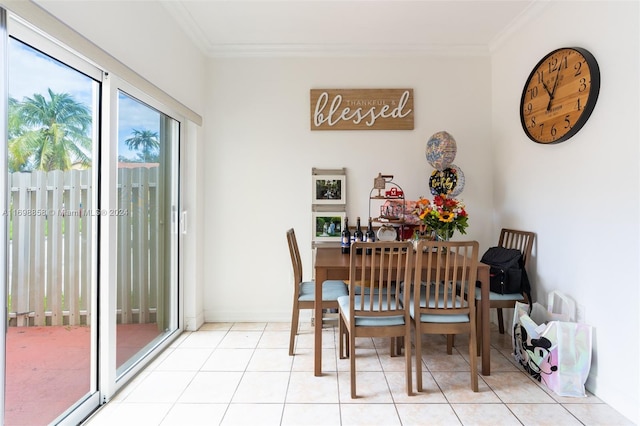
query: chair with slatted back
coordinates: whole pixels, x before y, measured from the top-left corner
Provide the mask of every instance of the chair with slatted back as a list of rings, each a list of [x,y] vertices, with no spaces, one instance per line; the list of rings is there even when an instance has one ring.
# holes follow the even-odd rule
[[[349,295],[338,298],[339,310],[339,350],[341,359],[350,357],[350,376],[351,398],[356,398],[356,339],[363,337],[374,338],[378,337],[395,339],[401,338],[410,343],[410,325],[408,305],[409,295],[402,296],[402,283],[410,283],[414,254],[412,242],[387,242],[381,241],[373,243],[356,242],[351,247],[349,281]],[[411,345],[407,344],[405,348],[406,380],[407,394],[412,395],[411,362]],[[367,248],[371,248],[371,254],[366,254]],[[362,248],[362,254],[357,254],[359,248]]]
[[[498,246],[513,249],[518,249],[522,254],[525,268],[526,268],[532,252],[533,242],[535,237],[535,233],[531,232],[503,228],[500,234]],[[521,293],[507,294],[501,294],[490,291],[490,308],[497,309],[499,333],[504,335],[504,328],[503,309],[511,308],[515,308],[516,301],[521,302],[529,302],[525,296]],[[481,295],[476,291],[476,299],[479,300]]]
[[[302,263],[295,234],[294,229],[289,229],[286,233],[288,245],[294,273],[294,285],[293,304],[291,325],[289,351],[289,355],[294,355],[295,338],[298,332],[300,309],[314,309],[315,293],[315,281],[303,281],[303,276]],[[347,286],[343,281],[337,280],[328,280],[322,283],[322,309],[338,309],[337,299],[341,296],[347,295]],[[320,321],[323,319],[315,319]]]
[[[475,297],[479,246],[477,241],[433,241],[423,240],[418,245],[417,252],[421,253],[425,249],[431,256],[416,256],[413,283],[413,290],[411,290],[410,313],[414,334],[416,353],[416,376],[417,390],[422,392],[422,334],[443,334],[448,336],[448,352],[450,348],[450,341],[453,335],[464,334],[469,335],[469,359],[471,374],[471,390],[478,392],[476,344],[476,320]]]

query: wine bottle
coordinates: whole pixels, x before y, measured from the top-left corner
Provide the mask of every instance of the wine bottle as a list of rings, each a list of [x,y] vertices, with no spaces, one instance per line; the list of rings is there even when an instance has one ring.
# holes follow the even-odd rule
[[[368,226],[365,236],[366,242],[375,242],[375,234],[372,227],[372,221],[371,217],[369,217]],[[373,252],[371,248],[367,248],[366,250],[366,254],[369,255]]]
[[[344,222],[344,226],[342,230],[341,237],[341,252],[344,254],[349,254],[350,252],[351,240],[351,234],[349,230],[348,222],[348,218],[345,218]]]
[[[357,242],[363,242],[364,240],[364,235],[361,228],[361,222],[360,217],[357,217],[357,224],[356,229],[354,233],[354,241]],[[362,248],[358,248],[356,251],[356,254],[361,254],[362,252]]]

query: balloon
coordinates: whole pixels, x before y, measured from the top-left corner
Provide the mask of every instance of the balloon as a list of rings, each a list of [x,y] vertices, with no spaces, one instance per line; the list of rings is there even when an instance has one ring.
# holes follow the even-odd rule
[[[455,172],[457,176],[457,183],[455,187],[449,195],[451,197],[456,197],[461,194],[464,188],[465,182],[465,178],[464,174],[460,168],[456,165],[452,164],[448,167]]]
[[[436,133],[429,138],[426,145],[426,157],[431,166],[438,170],[443,170],[451,164],[455,158],[457,151],[456,141],[447,131],[442,131]]]
[[[432,195],[450,195],[454,191],[458,184],[458,180],[457,171],[451,168],[447,168],[443,170],[434,170],[431,175],[429,181],[429,185]]]

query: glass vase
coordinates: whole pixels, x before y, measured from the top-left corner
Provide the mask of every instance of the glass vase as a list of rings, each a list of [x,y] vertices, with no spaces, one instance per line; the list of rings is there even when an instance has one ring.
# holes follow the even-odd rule
[[[432,241],[436,239],[435,231],[425,225],[420,225],[414,232],[413,239],[414,249],[417,250],[417,246],[420,240],[428,240]]]
[[[448,229],[444,228],[440,228],[436,230],[436,240],[445,242],[450,240],[450,239],[453,235],[453,230]],[[442,246],[441,253],[444,254],[447,252],[447,248]]]
[[[435,232],[437,241],[449,241],[453,235],[453,230],[445,228],[440,228],[435,230],[437,231]]]

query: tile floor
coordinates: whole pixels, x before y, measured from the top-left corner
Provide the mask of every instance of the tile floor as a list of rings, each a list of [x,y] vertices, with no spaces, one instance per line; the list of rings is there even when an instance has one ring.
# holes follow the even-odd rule
[[[546,390],[522,372],[511,359],[509,338],[492,332],[491,376],[480,376],[478,394],[470,391],[468,355],[464,339],[457,337],[453,355],[447,355],[444,336],[428,336],[423,349],[425,391],[407,397],[404,382],[404,357],[389,358],[388,339],[358,339],[357,359],[358,371],[357,391],[359,398],[351,400],[349,388],[349,361],[339,359],[337,351],[337,327],[325,327],[323,339],[323,377],[313,376],[313,330],[310,323],[303,324],[296,345],[296,356],[288,356],[289,323],[207,323],[198,332],[185,332],[111,401],[85,423],[91,426],[122,424],[151,425],[411,425],[608,425],[627,425],[632,423],[593,395],[582,398],[561,398]]]

